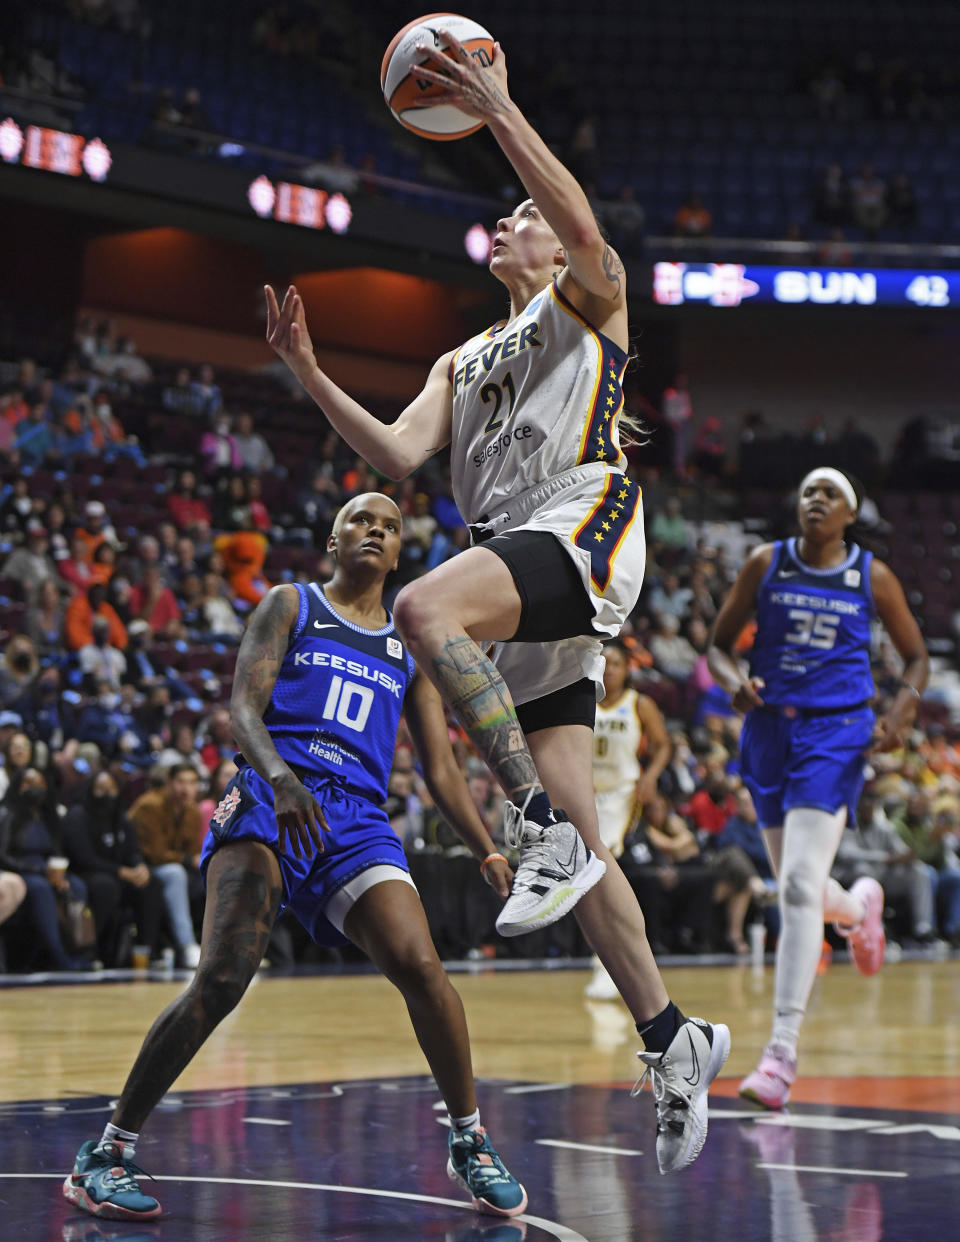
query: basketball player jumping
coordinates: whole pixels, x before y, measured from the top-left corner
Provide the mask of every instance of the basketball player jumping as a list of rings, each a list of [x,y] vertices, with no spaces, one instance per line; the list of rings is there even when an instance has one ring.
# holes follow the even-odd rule
[[[830,467],[814,470],[800,483],[798,508],[801,538],[761,545],[750,555],[716,619],[708,660],[713,677],[731,693],[733,706],[747,714],[741,737],[741,776],[751,792],[771,863],[778,880],[782,930],[777,944],[772,1035],[757,1067],[740,1085],[740,1094],[771,1110],[785,1106],[796,1074],[798,1035],[821,953],[824,920],[832,920],[848,941],[855,966],[864,975],[875,975],[884,960],[883,890],[873,878],[861,878],[847,891],[829,876],[847,816],[853,816],[864,778],[864,756],[871,746],[883,750],[901,746],[928,678],[928,659],[920,629],[909,610],[900,582],[888,567],[846,537],[863,498],[848,476]],[[882,621],[905,665],[900,690],[877,723],[870,705],[875,690],[870,664],[870,627],[875,614]],[[742,675],[735,651],[741,631],[755,612],[757,624],[748,677]]]
[[[628,343],[624,265],[601,235],[583,190],[531,127],[509,97],[504,56],[497,44],[490,68],[480,68],[456,40],[443,32],[455,58],[432,53],[418,76],[446,88],[440,98],[485,121],[527,190],[529,197],[498,224],[488,266],[510,294],[510,318],[437,359],[421,392],[392,425],[385,425],[350,398],[319,369],[297,289],[290,287],[281,306],[267,288],[268,340],[346,441],[378,471],[394,479],[404,478],[449,443],[455,497],[476,545],[404,588],[396,602],[396,623],[415,657],[459,718],[507,793],[507,832],[522,853],[513,889],[497,924],[503,935],[516,935],[552,922],[573,906],[585,935],[608,970],[638,1025],[658,1113],[657,1156],[662,1173],[682,1168],[695,1158],[707,1134],[707,1089],[729,1053],[728,1028],[685,1017],[669,999],[650,949],[637,899],[599,833],[592,778],[593,724],[603,668],[600,637],[617,634],[641,590],[645,551],[640,488],[626,476],[618,435]],[[496,642],[491,659],[479,645]]]
[[[207,895],[199,968],[188,989],[162,1013],[148,1034],[102,1139],[84,1142],[64,1186],[65,1197],[86,1212],[111,1219],[149,1219],[161,1215],[159,1202],[139,1189],[133,1157],[139,1131],[150,1113],[215,1028],[237,1004],[257,971],[279,909],[289,908],[318,944],[355,942],[404,996],[416,1034],[450,1114],[448,1175],[471,1194],[478,1209],[501,1217],[523,1213],[528,1199],[523,1188],[507,1171],[479,1122],[464,1009],[437,956],[402,847],[382,810],[401,711],[414,738],[428,787],[445,817],[484,864],[486,879],[505,898],[512,875],[483,826],[451,750],[441,701],[430,681],[416,670],[381,602],[385,577],[397,564],[401,543],[401,515],[390,498],[374,493],[352,498],[338,514],[328,545],[337,567],[326,586],[284,585],[273,588],[253,613],[238,655],[231,709],[233,731],[241,748],[240,767],[215,811],[202,853]]]

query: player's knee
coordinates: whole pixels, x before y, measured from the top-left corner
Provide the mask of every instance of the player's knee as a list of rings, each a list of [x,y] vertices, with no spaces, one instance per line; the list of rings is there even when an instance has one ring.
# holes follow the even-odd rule
[[[817,883],[812,875],[804,871],[789,871],[781,877],[781,891],[783,904],[793,907],[822,906],[823,900],[823,885]]]
[[[200,993],[203,1010],[207,1017],[216,1024],[228,1015],[236,1007],[246,991],[248,980],[236,970],[236,964],[224,961],[211,963],[202,963],[198,970],[195,982]]]
[[[422,999],[435,996],[446,987],[448,982],[439,959],[433,951],[414,947],[396,957],[389,976],[405,996],[416,996]]]
[[[437,605],[433,590],[424,587],[423,582],[418,580],[404,586],[396,598],[393,608],[393,615],[395,624],[404,641],[409,645],[413,644],[434,618]]]

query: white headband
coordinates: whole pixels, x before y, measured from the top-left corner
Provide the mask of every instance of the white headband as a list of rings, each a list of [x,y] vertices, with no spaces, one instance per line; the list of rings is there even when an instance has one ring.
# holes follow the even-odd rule
[[[802,496],[804,490],[810,481],[815,478],[824,478],[836,486],[847,501],[851,509],[856,513],[860,507],[853,485],[843,473],[832,467],[825,467],[812,470],[804,477],[799,486],[799,494]]]

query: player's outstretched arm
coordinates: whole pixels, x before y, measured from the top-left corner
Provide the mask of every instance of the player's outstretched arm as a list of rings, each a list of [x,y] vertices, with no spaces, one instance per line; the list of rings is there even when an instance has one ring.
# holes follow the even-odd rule
[[[496,854],[496,847],[476,809],[450,744],[446,720],[440,695],[426,676],[418,670],[406,695],[404,706],[405,719],[417,752],[428,789],[443,817],[455,830],[480,863]],[[487,863],[484,869],[484,878],[504,900],[509,895],[513,874],[505,859],[498,856]]]
[[[877,720],[873,749],[881,751],[896,749],[904,744],[905,738],[915,719],[919,702],[929,677],[929,658],[919,626],[910,610],[900,581],[885,563],[874,558],[871,564],[871,587],[878,614],[904,664],[901,686],[885,713]]]
[[[299,596],[295,586],[281,585],[271,589],[254,611],[243,637],[237,659],[231,701],[231,724],[234,737],[247,762],[272,786],[281,848],[288,844],[297,858],[309,857],[324,849],[320,831],[328,828],[320,806],[279,754],[263,721],[299,610]]]
[[[623,263],[602,236],[586,195],[572,173],[557,159],[509,96],[505,58],[499,43],[495,43],[491,66],[482,68],[449,32],[440,31],[455,58],[424,45],[421,51],[429,56],[429,65],[412,69],[416,77],[447,88],[445,95],[424,100],[425,106],[448,101],[469,114],[484,120],[529,194],[566,251],[570,271],[579,286],[598,298],[626,304],[626,285]]]
[[[708,667],[715,680],[731,695],[732,706],[738,711],[745,712],[764,703],[759,693],[764,684],[761,678],[744,678],[736,653],[736,644],[742,631],[754,614],[758,589],[772,559],[773,545],[766,544],[758,547],[749,556],[719,611],[711,632],[707,656]]]
[[[295,287],[291,285],[280,305],[272,286],[265,286],[267,313],[266,340],[282,359],[344,440],[378,472],[394,480],[405,478],[449,442],[452,416],[452,391],[449,379],[450,353],[440,358],[431,370],[423,390],[392,425],[383,423],[342,390],[319,367],[307,326],[302,300]]]

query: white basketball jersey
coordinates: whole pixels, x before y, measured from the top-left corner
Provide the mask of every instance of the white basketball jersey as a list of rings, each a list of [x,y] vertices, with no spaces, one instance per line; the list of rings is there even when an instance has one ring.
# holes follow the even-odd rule
[[[628,688],[615,704],[606,708],[597,704],[594,737],[594,756],[593,769],[595,790],[600,794],[617,790],[632,791],[641,774],[641,768],[637,755],[642,735],[642,725],[638,712],[638,692]]]
[[[485,521],[508,499],[577,466],[596,463],[621,472],[626,463],[619,444],[618,423],[623,404],[621,383],[628,357],[625,351],[590,325],[553,283],[534,297],[517,317],[467,341],[454,355],[450,371],[453,394],[451,465],[453,491],[459,510],[469,525]]]

